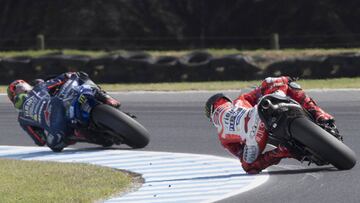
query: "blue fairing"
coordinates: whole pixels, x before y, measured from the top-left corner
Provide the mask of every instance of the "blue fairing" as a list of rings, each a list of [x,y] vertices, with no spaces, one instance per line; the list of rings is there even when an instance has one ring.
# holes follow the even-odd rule
[[[63,98],[64,104],[67,108],[67,116],[71,124],[72,123],[79,123],[87,125],[90,120],[90,113],[93,107],[99,103],[94,97],[95,92],[94,91],[95,88],[92,84],[94,83],[90,82],[89,84],[85,83],[80,85],[81,81],[80,83],[77,78],[73,80],[70,80],[65,83],[63,87],[59,92],[58,96]]]

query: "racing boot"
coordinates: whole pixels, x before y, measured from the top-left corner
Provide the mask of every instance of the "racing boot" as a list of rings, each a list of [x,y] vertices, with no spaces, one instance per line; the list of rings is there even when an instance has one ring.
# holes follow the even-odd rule
[[[314,100],[307,95],[305,93],[301,88],[299,84],[298,84],[294,81],[289,80],[288,87],[288,96],[300,103],[300,105],[304,108],[312,115],[315,122],[319,124],[324,123],[330,120],[334,121],[334,117],[324,111],[316,104]]]
[[[322,110],[310,97],[306,97],[304,102],[302,106],[312,115],[316,123],[321,125],[322,124],[329,123],[333,123],[334,121],[334,117],[331,115]]]
[[[121,103],[109,95],[104,91],[102,90],[100,90],[96,92],[95,97],[100,101],[104,103],[114,107],[116,108],[120,108],[121,104]]]

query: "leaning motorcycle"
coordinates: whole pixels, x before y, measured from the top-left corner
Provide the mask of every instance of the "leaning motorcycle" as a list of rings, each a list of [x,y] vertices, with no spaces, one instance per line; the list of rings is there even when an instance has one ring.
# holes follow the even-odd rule
[[[69,143],[80,142],[85,142],[102,145],[102,146],[107,147],[114,145],[126,144],[132,148],[144,148],[149,142],[149,133],[140,123],[135,120],[135,116],[123,112],[119,109],[106,104],[99,100],[96,95],[99,90],[98,86],[89,79],[83,81],[79,77],[73,76],[66,81],[56,93],[54,96],[56,96],[63,100],[65,108],[67,109],[66,115],[70,126],[83,134],[83,136],[70,135],[65,138]]]
[[[269,132],[269,143],[275,146],[279,145],[279,144],[288,148],[293,156],[295,158],[302,162],[307,160],[309,164],[314,163],[319,166],[324,165],[331,164],[340,170],[347,170],[353,168],[356,163],[356,155],[351,149],[342,142],[342,137],[338,135],[338,132],[331,126],[324,125],[324,126],[317,125],[309,112],[302,108],[300,104],[291,98],[273,94],[264,96],[260,101],[258,105],[258,111],[260,119],[264,122],[266,128]]]

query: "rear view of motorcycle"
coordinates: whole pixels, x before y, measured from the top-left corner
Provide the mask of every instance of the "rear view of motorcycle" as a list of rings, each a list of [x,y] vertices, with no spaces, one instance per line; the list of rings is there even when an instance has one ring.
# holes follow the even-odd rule
[[[100,89],[89,79],[83,81],[78,77],[73,77],[68,80],[61,88],[56,95],[62,99],[67,110],[67,115],[69,123],[73,126],[75,134],[66,138],[71,142],[87,142],[101,145],[107,147],[117,144],[118,145],[125,144],[133,148],[144,148],[149,142],[149,132],[138,122],[134,118],[136,117],[122,111],[118,108],[114,107],[103,102],[97,97],[97,92]]]
[[[356,155],[351,149],[342,142],[342,137],[329,126],[321,126],[316,124],[310,114],[295,101],[287,97],[272,94],[264,96],[259,103],[258,107],[259,117],[264,123],[266,128],[269,132],[269,143],[275,145],[279,144],[288,148],[295,159],[296,159],[302,162],[306,160],[309,164],[314,163],[319,166],[324,165],[331,164],[340,170],[347,170],[353,168],[356,163]]]

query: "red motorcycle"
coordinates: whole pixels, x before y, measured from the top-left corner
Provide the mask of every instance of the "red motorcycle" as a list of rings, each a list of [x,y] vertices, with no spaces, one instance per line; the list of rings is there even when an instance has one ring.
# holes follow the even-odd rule
[[[356,163],[356,155],[351,149],[342,142],[342,137],[338,135],[334,126],[328,125],[321,126],[316,124],[313,118],[306,110],[302,108],[300,104],[288,97],[284,97],[277,95],[266,95],[260,100],[258,107],[259,118],[264,122],[266,128],[269,132],[269,143],[276,146],[280,144],[288,148],[293,156],[293,157],[302,162],[307,161],[320,166],[330,164],[341,170],[347,170],[353,168]]]

